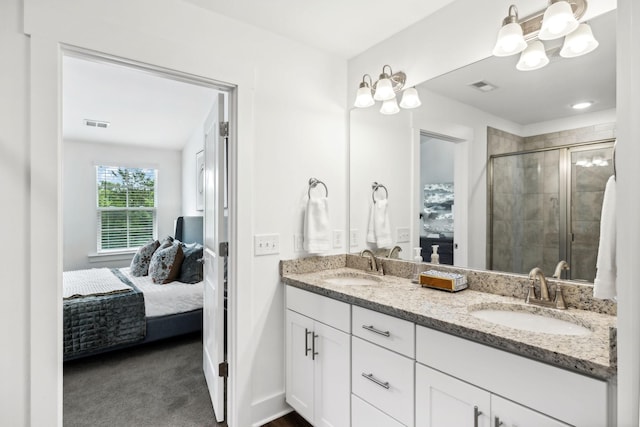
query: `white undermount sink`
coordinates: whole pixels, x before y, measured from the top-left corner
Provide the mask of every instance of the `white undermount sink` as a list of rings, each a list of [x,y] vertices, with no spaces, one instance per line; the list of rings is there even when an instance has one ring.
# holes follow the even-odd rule
[[[323,278],[322,281],[328,284],[346,286],[366,286],[377,285],[381,283],[381,278],[367,274],[358,272],[343,271],[330,274]]]
[[[477,318],[496,324],[519,330],[558,335],[574,335],[582,336],[591,334],[591,330],[570,320],[558,318],[563,313],[556,313],[556,317],[540,312],[528,311],[524,307],[516,306],[502,308],[496,307],[489,307],[474,309],[470,309],[470,314]]]

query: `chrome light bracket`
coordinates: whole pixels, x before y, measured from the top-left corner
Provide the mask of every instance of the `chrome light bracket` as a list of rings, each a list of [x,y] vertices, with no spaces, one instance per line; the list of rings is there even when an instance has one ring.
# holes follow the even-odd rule
[[[521,19],[519,22],[522,28],[524,37],[527,42],[537,37],[542,25],[542,21],[546,8],[541,11],[533,14]],[[566,0],[570,5],[574,13],[574,17],[578,20],[583,17],[587,9],[587,0]],[[550,0],[550,4],[554,3],[561,0]]]

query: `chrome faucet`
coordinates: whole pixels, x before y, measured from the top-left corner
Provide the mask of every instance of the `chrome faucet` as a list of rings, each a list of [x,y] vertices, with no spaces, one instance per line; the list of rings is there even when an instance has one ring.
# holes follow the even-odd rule
[[[556,293],[555,298],[552,302],[549,297],[549,290],[547,282],[543,272],[539,267],[534,267],[529,273],[530,284],[527,295],[525,299],[525,303],[560,309],[567,309],[566,304],[563,297],[561,288],[559,284],[556,284]],[[540,298],[537,298],[535,294],[535,283],[536,279],[539,279],[540,285]]]
[[[387,258],[391,259],[393,256],[395,252],[396,254],[402,251],[402,248],[399,246],[394,246],[389,252],[387,256]]]
[[[561,259],[556,266],[555,271],[552,277],[554,278],[561,279],[562,271],[564,270],[568,270],[570,269],[569,265],[566,261],[562,260]]]
[[[375,272],[378,274],[383,275],[384,273],[382,266],[382,264],[371,250],[367,249],[365,249],[361,251],[360,256],[364,256],[367,255],[370,257],[369,264],[370,269]]]

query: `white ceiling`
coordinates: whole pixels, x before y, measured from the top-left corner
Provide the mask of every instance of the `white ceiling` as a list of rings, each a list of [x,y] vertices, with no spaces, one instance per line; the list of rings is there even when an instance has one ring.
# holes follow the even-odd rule
[[[178,81],[137,69],[104,62],[96,62],[65,55],[63,59],[63,136],[65,140],[72,140],[143,146],[167,149],[181,149],[195,130],[204,123],[205,118],[216,100],[218,92],[214,89]],[[84,119],[111,122],[107,129],[85,126]]]
[[[599,46],[596,50],[584,56],[568,59],[549,55],[549,49],[553,50],[554,43],[545,42],[551,62],[542,69],[525,72],[519,71],[515,68],[519,55],[508,57],[491,57],[427,81],[419,86],[519,124],[524,125],[608,109],[616,108],[616,45],[615,40],[616,24],[615,9],[589,21]],[[490,92],[482,92],[468,85],[483,80],[499,88]],[[593,101],[594,105],[588,109],[578,111],[570,108],[571,104],[586,100]],[[554,44],[560,48],[561,41]]]
[[[189,3],[252,25],[348,59],[359,54],[454,1],[450,0],[327,0],[315,2],[292,0],[183,0]]]

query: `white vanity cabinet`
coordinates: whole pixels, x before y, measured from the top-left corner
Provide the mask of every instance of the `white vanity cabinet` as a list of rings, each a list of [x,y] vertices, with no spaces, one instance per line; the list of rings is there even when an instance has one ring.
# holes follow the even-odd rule
[[[287,286],[286,291],[287,304],[286,317],[286,401],[301,415],[316,427],[345,427],[350,425],[350,305],[298,289]]]
[[[606,382],[598,380],[444,333],[417,325],[416,332],[416,417],[416,427],[467,426],[493,427],[498,426],[542,426],[555,427],[571,425],[590,427],[603,427],[611,424],[608,418],[608,386]]]

